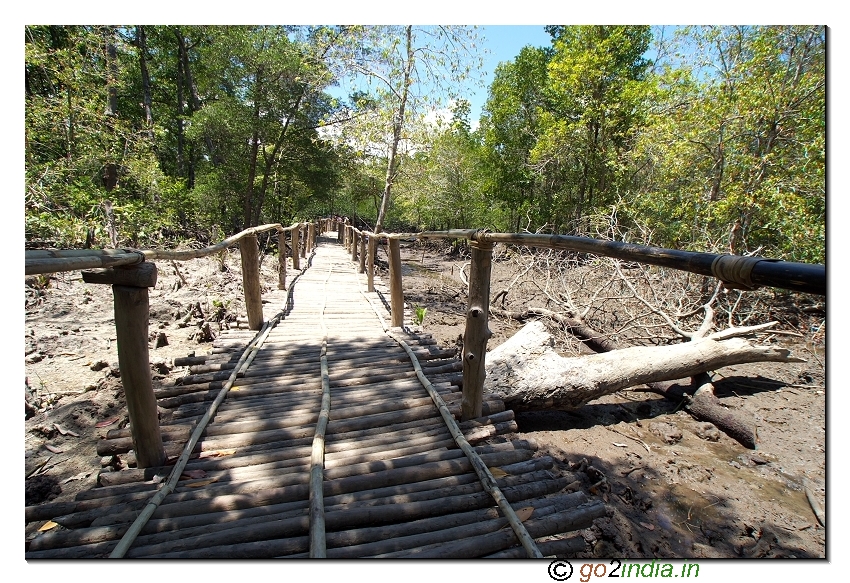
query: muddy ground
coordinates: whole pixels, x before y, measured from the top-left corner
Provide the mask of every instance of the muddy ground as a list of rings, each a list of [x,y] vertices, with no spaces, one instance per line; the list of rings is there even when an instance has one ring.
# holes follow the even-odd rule
[[[612,514],[582,532],[587,547],[581,557],[757,558],[766,557],[825,558],[825,530],[818,522],[806,494],[806,485],[816,504],[825,507],[826,392],[824,362],[824,311],[809,297],[800,297],[773,308],[783,330],[800,334],[760,338],[789,347],[804,363],[739,365],[714,372],[713,379],[722,405],[749,417],[758,425],[758,450],[750,450],[683,411],[678,403],[636,389],[604,397],[574,412],[546,411],[517,413],[520,437],[536,439],[541,451],[556,457],[558,470],[579,472],[584,490],[605,500]],[[110,286],[84,284],[78,271],[47,278],[27,278],[25,344],[27,398],[31,408],[25,427],[25,504],[72,499],[79,490],[94,487],[100,467],[118,469],[127,462],[119,456],[102,459],[96,452],[96,441],[109,430],[128,424],[118,370]],[[172,365],[172,358],[208,352],[209,337],[244,315],[238,252],[232,251],[223,258],[199,259],[183,264],[160,263],[157,287],[151,290],[150,352],[155,386],[185,373]],[[409,243],[403,247],[405,300],[426,310],[422,327],[445,346],[457,346],[463,329],[466,294],[459,272],[467,260],[461,252]],[[495,291],[513,284],[504,307],[515,310],[533,307],[556,308],[524,274],[522,257],[496,252],[491,289]],[[493,317],[491,348],[503,342],[523,325],[519,322]],[[268,290],[277,286],[276,256],[267,254],[262,266],[263,283]],[[553,326],[562,353],[569,356],[584,351]],[[36,536],[34,525],[30,527],[26,537]]]

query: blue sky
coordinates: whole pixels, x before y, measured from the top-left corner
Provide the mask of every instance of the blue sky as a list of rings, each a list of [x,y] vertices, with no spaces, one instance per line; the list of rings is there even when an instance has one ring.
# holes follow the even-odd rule
[[[517,56],[522,48],[528,45],[538,47],[549,46],[552,38],[545,32],[543,23],[539,25],[499,25],[479,26],[478,31],[485,40],[484,46],[491,52],[485,56],[484,67],[485,74],[483,87],[472,89],[472,93],[467,97],[471,104],[471,121],[476,123],[486,101],[488,89],[493,80],[494,71],[500,62],[511,61]]]
[[[499,63],[513,60],[519,53],[522,48],[529,45],[538,47],[549,46],[552,38],[544,31],[544,24],[539,25],[479,25],[476,32],[482,41],[481,45],[486,49],[482,73],[482,86],[476,86],[471,82],[462,92],[463,97],[469,101],[471,106],[470,121],[473,127],[477,126],[482,109],[487,99],[489,87],[493,80],[495,70]],[[337,98],[343,100],[347,99],[348,87],[343,82],[340,86],[327,88],[327,92]]]

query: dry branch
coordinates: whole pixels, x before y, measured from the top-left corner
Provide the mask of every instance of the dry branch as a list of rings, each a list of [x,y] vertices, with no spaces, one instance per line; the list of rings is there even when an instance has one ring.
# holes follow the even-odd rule
[[[591,400],[632,386],[693,376],[721,367],[752,362],[801,362],[786,349],[753,345],[742,339],[735,337],[719,340],[710,337],[675,345],[655,347],[632,347],[601,354],[572,358],[561,357],[551,347],[552,339],[541,322],[531,322],[506,342],[489,353],[487,359],[487,381],[484,388],[503,399],[507,408],[518,410],[555,408],[560,409],[575,409]]]

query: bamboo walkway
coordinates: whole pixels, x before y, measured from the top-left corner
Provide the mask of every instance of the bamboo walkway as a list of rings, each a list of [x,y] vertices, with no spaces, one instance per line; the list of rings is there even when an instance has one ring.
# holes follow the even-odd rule
[[[524,557],[530,555],[476,472],[474,460],[460,449],[401,341],[409,346],[427,380],[455,418],[460,418],[461,364],[453,350],[439,349],[432,337],[409,327],[386,330],[389,314],[382,292],[366,293],[365,279],[331,232],[314,249],[307,267],[289,287],[266,295],[266,320],[280,316],[277,325],[266,330],[258,350],[254,344],[260,333],[235,329],[219,336],[209,357],[198,357],[178,384],[157,390],[163,442],[169,459],[182,455],[193,429],[237,370],[241,371],[192,451],[175,487],[153,511],[123,556],[130,558],[419,557]],[[569,480],[552,475],[553,458],[537,454],[534,442],[510,438],[517,426],[500,400],[484,398],[484,417],[456,424],[489,472],[543,556],[569,556],[584,549],[583,539],[568,533],[587,527],[607,510],[580,492],[562,493]],[[51,520],[61,525],[30,540],[24,558],[108,558],[158,491],[162,491],[174,467],[170,466],[101,473],[98,487],[80,494],[74,502],[45,504],[26,508],[26,522]],[[129,429],[117,429],[98,444],[98,454],[132,456]],[[329,392],[329,419],[316,467],[317,427],[322,428],[323,385]],[[320,486],[311,494],[311,474]],[[246,369],[244,354],[252,354]]]

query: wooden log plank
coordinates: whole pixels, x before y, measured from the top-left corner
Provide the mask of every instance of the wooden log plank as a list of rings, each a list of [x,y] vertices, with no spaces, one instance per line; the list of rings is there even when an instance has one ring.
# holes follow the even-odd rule
[[[144,262],[137,265],[108,268],[102,271],[82,271],[82,275],[84,283],[122,285],[134,287],[144,287],[151,288],[155,287],[157,279],[157,269],[155,264],[148,262]]]
[[[422,519],[412,529],[409,523],[401,525],[392,525],[382,528],[364,529],[368,534],[359,534],[358,538],[372,538],[372,542],[355,544],[341,548],[329,549],[328,558],[348,558],[367,557],[408,550],[484,535],[509,527],[507,519],[501,516],[496,508],[485,509],[461,514]],[[556,505],[552,499],[537,500],[519,504],[533,510],[532,516],[538,518],[551,515],[586,503],[588,499],[581,492],[561,498]],[[383,538],[375,539],[375,534],[380,534]]]
[[[547,557],[571,558],[586,550],[587,543],[582,536],[574,536],[570,537],[542,542],[536,542],[542,554]],[[509,559],[522,558],[526,557],[526,551],[522,546],[517,546],[485,556],[484,558],[505,559]]]
[[[294,502],[235,511],[221,512],[152,522],[152,533],[162,533],[138,538],[138,546],[143,546],[203,534],[214,531],[219,532],[230,528],[287,518],[304,512],[305,506],[303,502]],[[471,474],[461,475],[397,487],[378,489],[327,498],[327,512],[337,512],[352,508],[418,502],[481,492],[481,486]],[[522,476],[506,478],[500,482],[505,487],[552,479],[544,472]],[[328,533],[329,544],[341,540],[352,540],[350,536],[343,539],[340,535],[346,535],[352,531],[341,533]],[[97,540],[105,534],[99,531],[77,537],[82,541]],[[364,528],[354,540],[363,540],[363,532],[381,530]],[[451,515],[442,520],[451,519]],[[496,510],[489,510],[493,515]],[[111,528],[119,529],[120,525]]]
[[[510,548],[518,543],[516,536],[509,528],[483,535],[429,545],[397,552],[385,553],[374,556],[382,558],[476,558]],[[604,505],[597,500],[573,509],[562,511],[539,518],[533,516],[524,523],[530,535],[535,538],[573,531],[591,526],[594,519],[604,517],[607,512]]]
[[[284,476],[275,480],[259,480],[234,487],[216,487],[209,485],[203,489],[174,493],[153,513],[152,518],[165,518],[213,511],[232,510],[259,505],[307,499],[308,485],[304,478]],[[471,472],[471,466],[460,451],[449,451],[432,454],[422,454],[391,461],[359,465],[359,470],[372,472],[359,474],[335,469],[336,474],[348,473],[348,476],[338,476],[323,483],[325,497],[427,480]],[[79,502],[50,504],[26,508],[27,522],[52,519],[66,527],[86,526],[99,517],[126,512],[129,520],[133,520],[138,512],[146,503],[149,495],[145,493],[135,493]],[[505,451],[481,455],[482,459],[490,466],[505,466],[529,456],[522,451]]]
[[[172,541],[166,544],[137,548],[127,557],[192,558],[241,557],[267,558],[271,556],[261,549],[273,544],[272,538],[279,540],[303,535],[308,529],[307,516],[251,525],[241,528],[233,528],[217,533]],[[377,525],[405,519],[410,520],[427,516],[445,514],[453,510],[467,510],[479,508],[490,503],[489,495],[484,493],[417,502],[360,508],[347,512],[329,513],[326,517],[326,528],[330,532],[363,524]],[[554,480],[549,483],[532,483],[506,489],[514,499],[534,496],[560,485],[561,481]]]

